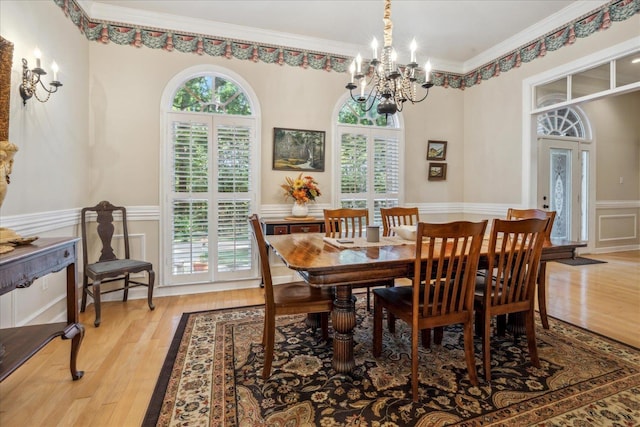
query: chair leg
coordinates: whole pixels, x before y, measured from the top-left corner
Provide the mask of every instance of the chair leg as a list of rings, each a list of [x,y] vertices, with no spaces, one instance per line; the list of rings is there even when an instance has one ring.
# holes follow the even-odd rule
[[[329,321],[329,317],[327,312],[323,312],[325,313],[321,313],[320,318],[322,337],[324,341],[328,341],[329,337],[328,330]]]
[[[129,279],[130,275],[128,274],[126,274],[124,278],[124,287],[123,298],[123,302],[125,302],[128,300],[129,284]]]
[[[413,401],[418,402],[419,377],[418,376],[418,344],[419,332],[416,328],[412,328],[412,338],[411,342],[412,348],[411,352],[412,354],[412,372],[411,376],[412,390]]]
[[[478,381],[475,364],[474,346],[473,339],[473,328],[471,318],[464,324],[464,335],[465,357],[468,371],[471,383],[475,386],[478,386]],[[436,328],[436,332],[440,328]]]
[[[87,299],[87,294],[88,280],[86,274],[83,278],[82,297],[81,301],[80,312],[85,312]]]
[[[152,301],[154,287],[155,279],[155,273],[153,270],[149,270],[151,271],[148,271],[148,297],[147,295],[149,309],[154,311],[155,307],[155,306]]]
[[[379,300],[378,296],[374,293],[374,317],[373,340],[373,353],[374,357],[378,357],[381,355],[382,345],[382,324],[383,310],[381,302]],[[387,315],[389,316],[391,312],[387,311]]]
[[[388,312],[387,313],[387,326],[390,333],[393,334],[395,333],[395,317],[392,313]]]
[[[444,327],[437,327],[435,328],[434,329],[434,342],[436,345],[440,345],[441,344],[443,339],[443,335]]]
[[[547,313],[546,294],[546,262],[542,262],[540,268],[538,279],[538,304],[541,321],[544,329],[549,329],[549,325]]]
[[[431,340],[431,329],[427,328],[428,329],[422,329],[421,332],[421,339],[423,348],[428,349],[430,348]]]
[[[528,312],[524,313],[525,321],[525,325],[528,345],[531,361],[533,366],[540,369],[540,362],[538,357],[536,340],[535,333],[534,317],[533,306]]]
[[[95,281],[92,283],[93,291],[93,295],[95,311],[95,316],[94,326],[99,328],[101,321],[101,300],[100,287],[101,281]]]
[[[270,315],[271,316],[265,316],[265,328],[264,332],[265,338],[264,354],[265,352],[264,360],[264,364],[262,377],[266,380],[271,374],[271,369],[273,357],[274,350],[275,332],[275,317]]]
[[[491,318],[485,311],[482,316],[483,329],[482,336],[482,342],[483,364],[485,374],[485,378],[487,381],[491,381],[491,369],[490,348],[491,328],[490,326]]]
[[[367,312],[371,312],[371,308],[370,297],[371,294],[370,287],[365,288],[367,289],[366,293],[367,299]]]

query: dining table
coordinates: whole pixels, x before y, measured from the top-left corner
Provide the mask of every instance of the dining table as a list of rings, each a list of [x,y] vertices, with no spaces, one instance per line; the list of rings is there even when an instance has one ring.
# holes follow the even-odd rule
[[[323,287],[335,287],[335,299],[331,319],[334,331],[332,367],[339,373],[351,373],[355,367],[353,331],[356,325],[355,298],[352,293],[352,286],[364,283],[414,277],[415,242],[397,237],[381,237],[379,242],[373,243],[367,242],[365,238],[355,238],[342,242],[328,238],[322,233],[302,233],[300,234],[276,235],[265,236],[268,246],[282,260],[286,267],[296,271],[310,286]],[[577,248],[586,246],[586,242],[552,239],[543,248],[538,286],[546,287],[546,262],[575,257]],[[488,235],[484,240],[479,263],[479,269],[488,264]]]

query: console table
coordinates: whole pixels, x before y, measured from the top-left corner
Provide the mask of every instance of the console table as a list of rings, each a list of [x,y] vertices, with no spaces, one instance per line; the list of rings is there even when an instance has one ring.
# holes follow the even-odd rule
[[[78,320],[77,279],[77,238],[42,238],[31,244],[17,247],[14,251],[0,255],[0,295],[22,288],[28,287],[38,278],[66,268],[67,302],[67,321],[55,323],[0,329],[0,348],[4,349],[4,354],[0,360],[0,381],[2,381],[28,360],[48,343],[59,336],[64,340],[71,339],[70,369],[73,380],[80,379],[85,372],[76,369],[77,356],[84,334],[84,327]]]
[[[324,232],[324,219],[320,218],[309,217],[302,219],[292,218],[263,220],[261,221],[264,235],[276,235],[302,233],[313,233]]]

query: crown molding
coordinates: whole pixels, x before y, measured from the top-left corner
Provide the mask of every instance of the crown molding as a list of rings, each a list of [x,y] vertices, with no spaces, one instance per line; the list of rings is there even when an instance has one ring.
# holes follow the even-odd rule
[[[493,61],[497,58],[501,57],[518,48],[529,44],[535,40],[554,31],[572,21],[590,14],[610,2],[610,0],[586,1],[582,0],[571,4],[559,11],[498,44],[484,51],[462,64],[460,73],[465,74],[473,70]]]
[[[354,54],[359,48],[352,45],[228,24],[214,23],[216,35],[212,35],[212,22],[157,13],[142,13],[133,9],[94,3],[90,0],[53,0],[90,41],[159,49],[238,59],[338,72],[346,72]],[[553,51],[574,43],[577,38],[583,38],[610,27],[613,23],[626,20],[640,12],[640,0],[586,1],[582,0],[476,57],[461,68],[455,63],[436,59],[432,79],[435,86],[464,90],[545,55],[549,51]],[[576,19],[564,21],[584,12],[589,11]],[[538,34],[547,30],[547,34],[534,38],[534,34]],[[200,32],[184,31],[187,26]],[[417,80],[425,79],[423,74]],[[509,50],[515,44],[517,48]],[[601,5],[594,9],[594,4]],[[226,32],[227,36],[219,36]]]
[[[216,38],[227,38],[274,46],[284,46],[316,52],[329,52],[340,55],[355,57],[362,47],[358,45],[288,33],[201,19],[147,11],[102,3],[97,3],[91,0],[76,0],[92,20],[96,20],[145,27],[167,29],[182,33],[203,34],[210,34],[214,33]]]

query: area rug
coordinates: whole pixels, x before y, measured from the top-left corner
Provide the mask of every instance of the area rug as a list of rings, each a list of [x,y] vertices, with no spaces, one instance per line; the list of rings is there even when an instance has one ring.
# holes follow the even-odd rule
[[[265,381],[261,377],[264,355],[261,340],[263,308],[254,307],[184,314],[168,354],[144,421],[143,426],[377,426],[384,427],[401,426],[488,425],[521,426],[537,424],[548,426],[640,426],[640,351],[552,318],[549,331],[536,325],[541,368],[536,369],[529,362],[526,339],[509,336],[492,338],[492,382],[485,382],[480,359],[480,341],[476,339],[476,361],[480,383],[477,387],[470,385],[464,360],[462,332],[460,327],[446,328],[442,344],[420,349],[420,402],[412,403],[410,379],[410,330],[398,320],[395,336],[385,330],[382,356],[376,359],[371,352],[372,316],[358,302],[354,352],[356,368],[351,375],[339,375],[331,368],[332,345],[321,340],[320,333],[307,328],[304,316],[279,317],[277,321],[276,347],[271,378]]]
[[[608,262],[589,258],[581,257],[577,256],[579,257],[556,260],[558,262],[566,265],[577,266],[581,266],[585,265],[596,264],[606,263]]]

